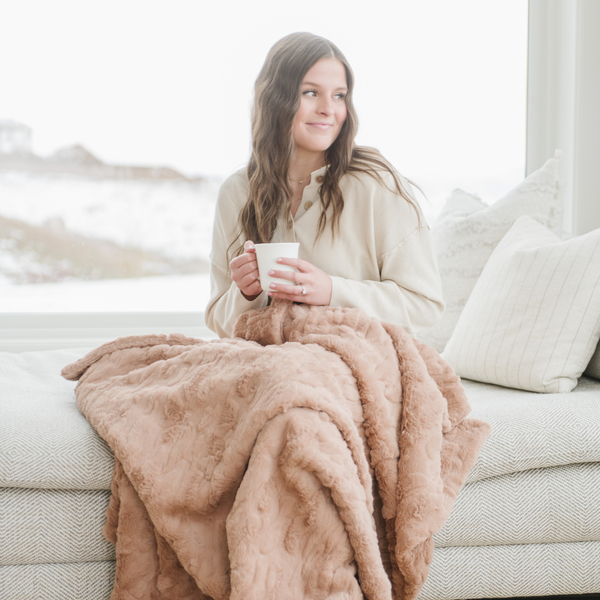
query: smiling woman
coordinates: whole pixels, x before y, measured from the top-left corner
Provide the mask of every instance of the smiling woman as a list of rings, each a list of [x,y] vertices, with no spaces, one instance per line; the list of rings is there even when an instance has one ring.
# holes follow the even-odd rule
[[[355,144],[358,121],[352,101],[354,77],[347,59],[331,41],[309,33],[294,33],[277,42],[270,51],[256,81],[252,123],[252,154],[247,167],[237,172],[223,184],[217,204],[211,258],[211,298],[206,310],[206,324],[221,337],[230,337],[236,317],[248,310],[266,306],[271,299],[291,300],[313,305],[359,308],[382,321],[399,324],[412,333],[435,323],[443,311],[443,301],[430,232],[407,182],[377,150]],[[272,270],[267,274],[287,282],[271,284],[267,293],[261,287],[254,243],[299,241],[299,258],[278,258],[278,263],[296,270]]]
[[[0,54],[12,59],[0,62],[0,128],[30,132],[21,145],[5,144],[0,155],[0,312],[202,311],[210,295],[208,264],[218,186],[249,159],[248,107],[254,79],[272,42],[294,31],[313,31],[341,45],[361,85],[343,103],[358,105],[361,125],[355,142],[375,146],[402,173],[418,182],[431,202],[421,206],[429,221],[453,188],[459,185],[486,198],[497,198],[523,178],[527,4],[519,0],[456,0],[451,3],[440,0],[375,0],[367,4],[354,0],[306,1],[284,5],[273,0],[200,4],[194,0],[177,0],[169,5],[143,4],[138,0],[105,0],[101,5],[74,0],[30,1],[3,5],[0,18],[11,25],[0,37]],[[315,180],[306,176],[322,166],[302,162],[285,172],[294,203],[290,212],[299,223],[309,201],[318,211],[319,197],[311,199]],[[324,101],[317,77],[306,78],[301,100],[317,103]],[[320,129],[319,135],[334,135],[333,117],[326,111],[304,129]],[[325,95],[337,107],[347,82]],[[331,211],[335,214],[335,189],[331,188]],[[361,37],[354,35],[355,24],[361,24]]]
[[[306,74],[301,85],[301,101],[293,123],[292,134],[295,145],[297,163],[308,163],[331,146],[339,134],[347,115],[346,98],[347,92],[346,71],[344,65],[336,58],[323,58],[315,63]],[[290,176],[291,180],[300,184],[304,181],[294,179]]]

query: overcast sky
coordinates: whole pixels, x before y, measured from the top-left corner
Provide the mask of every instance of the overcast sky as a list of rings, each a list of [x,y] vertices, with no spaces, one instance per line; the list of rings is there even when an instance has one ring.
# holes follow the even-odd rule
[[[293,3],[280,0],[213,1],[199,0],[140,1],[136,0],[14,0],[0,4],[0,119],[12,118],[33,127],[34,151],[45,155],[64,145],[80,143],[109,163],[169,165],[189,173],[227,175],[247,162],[249,146],[249,115],[253,83],[269,48],[281,37],[295,31],[309,31],[330,38],[346,55],[356,75],[355,103],[360,118],[359,142],[379,148],[404,174],[427,184],[436,180],[474,180],[518,172],[521,178],[524,165],[527,3],[523,0],[307,0]]]

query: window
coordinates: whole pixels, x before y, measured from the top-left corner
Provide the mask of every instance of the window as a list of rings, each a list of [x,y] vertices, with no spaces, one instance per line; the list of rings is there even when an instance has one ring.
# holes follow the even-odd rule
[[[111,1],[95,4],[61,0],[51,4],[13,3],[9,9],[11,25],[0,38],[0,52],[13,58],[0,64],[4,92],[0,109],[0,312],[202,312],[208,298],[208,260],[214,204],[220,181],[247,161],[249,145],[249,111],[253,82],[271,45],[290,31],[309,30],[333,40],[347,56],[356,74],[355,102],[361,123],[357,142],[378,147],[402,173],[420,185],[429,199],[421,204],[431,220],[454,187],[460,186],[492,202],[523,178],[525,155],[527,5],[520,0],[496,0],[484,3],[473,0],[446,0],[305,2],[290,6],[272,1],[212,3],[178,0],[168,5]]]

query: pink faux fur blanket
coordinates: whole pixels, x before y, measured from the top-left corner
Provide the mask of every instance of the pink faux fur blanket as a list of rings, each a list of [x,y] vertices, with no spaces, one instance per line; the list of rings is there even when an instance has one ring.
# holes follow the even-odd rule
[[[122,338],[102,346],[62,370],[66,379],[77,380],[77,402],[80,410],[114,451],[116,461],[105,534],[116,545],[117,568],[112,600],[184,599],[245,600],[324,598],[415,599],[425,580],[433,552],[432,537],[443,525],[490,429],[481,421],[465,418],[470,410],[460,381],[435,351],[411,338],[400,327],[383,324],[354,309],[312,307],[276,301],[271,307],[243,314],[236,323],[235,339],[206,342],[177,335],[153,335]]]

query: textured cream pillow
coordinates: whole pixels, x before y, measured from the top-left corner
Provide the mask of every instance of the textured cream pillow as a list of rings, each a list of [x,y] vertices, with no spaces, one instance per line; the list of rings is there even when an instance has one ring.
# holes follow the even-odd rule
[[[442,212],[431,227],[446,306],[446,310],[440,322],[433,327],[420,333],[417,338],[441,352],[446,345],[465,305],[486,263],[496,246],[517,219],[524,215],[530,216],[560,235],[562,226],[562,199],[558,177],[558,169],[561,152],[557,151],[554,158],[547,161],[543,167],[533,173],[506,195],[489,206],[477,198],[461,190],[455,190],[447,202]]]
[[[449,362],[461,377],[514,388],[547,393],[567,392],[573,389],[595,350],[600,337],[600,229],[579,237],[564,241],[530,217],[520,217],[497,246],[484,269],[464,309],[442,356]]]

